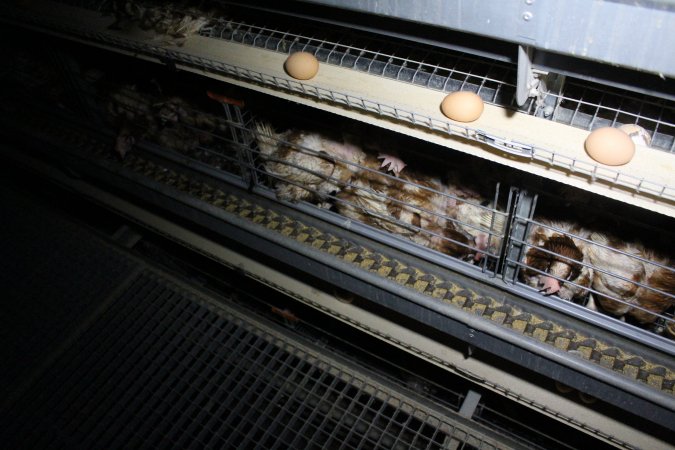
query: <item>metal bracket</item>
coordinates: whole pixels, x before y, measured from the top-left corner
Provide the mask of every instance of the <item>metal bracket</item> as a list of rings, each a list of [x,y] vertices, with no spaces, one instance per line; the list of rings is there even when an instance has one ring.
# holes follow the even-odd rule
[[[482,395],[472,390],[469,390],[460,408],[459,413],[463,418],[471,419],[475,412]]]
[[[251,149],[255,142],[255,138],[251,129],[252,127],[245,126],[246,122],[244,115],[240,106],[226,103],[222,103],[224,114],[227,121],[236,124],[240,124],[240,126],[231,126],[232,138],[236,144],[237,152],[237,157],[239,162],[242,178],[248,186],[249,193],[260,181],[256,169],[254,151]]]
[[[538,70],[533,68],[534,52],[533,48],[520,45],[518,49],[517,83],[516,90],[516,101],[519,106],[523,106],[529,98],[535,98],[536,106],[536,115],[542,117],[550,117],[553,113],[560,99],[560,95],[547,95],[549,92],[560,93],[564,84],[565,76],[559,74]]]
[[[502,271],[503,280],[508,283],[515,283],[518,276],[519,268],[516,262],[521,261],[525,247],[524,243],[529,233],[529,220],[533,216],[537,201],[537,196],[523,189],[518,190],[516,199],[511,217],[513,217],[509,234],[509,241],[507,245],[505,262]]]
[[[467,419],[471,420],[477,408],[477,407],[482,395],[472,390],[469,390],[466,395],[459,411],[459,415]],[[451,450],[456,450],[464,447],[465,443],[454,437],[449,437],[447,442],[445,443],[444,448]]]
[[[478,141],[483,142],[493,147],[502,151],[518,157],[530,158],[534,158],[534,149],[531,145],[507,139],[505,139],[492,135],[481,130],[476,130],[475,137]]]
[[[516,100],[517,104],[520,106],[524,105],[528,98],[537,96],[538,92],[538,79],[535,75],[532,68],[532,62],[533,48],[520,45],[518,47],[518,54]]]
[[[565,75],[549,72],[539,77],[538,95],[536,106],[535,115],[539,117],[550,118],[555,113],[556,109],[562,98],[561,95],[565,80]],[[548,95],[552,93],[553,95]]]
[[[518,66],[516,92],[516,102],[519,106],[523,106],[529,98],[535,98],[535,104],[536,106],[535,115],[548,118],[554,113],[556,107],[560,101],[560,95],[548,95],[549,92],[560,93],[565,82],[565,75],[533,69],[534,51],[533,47],[525,47],[519,44],[518,49]]]
[[[132,249],[143,237],[142,234],[138,233],[137,230],[133,229],[126,225],[121,225],[115,232],[112,236],[112,239],[116,241],[126,248]]]

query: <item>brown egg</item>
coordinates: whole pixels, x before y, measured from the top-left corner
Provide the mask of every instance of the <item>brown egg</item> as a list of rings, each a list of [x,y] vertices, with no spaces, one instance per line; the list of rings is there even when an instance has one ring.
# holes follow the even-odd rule
[[[647,130],[640,126],[635,124],[624,124],[618,128],[623,131],[629,135],[635,144],[640,145],[649,146],[651,142],[651,136]]]
[[[635,144],[625,132],[617,128],[607,127],[603,127],[595,130],[588,135],[585,142],[585,149],[589,156],[598,162],[607,165],[616,166],[628,163],[632,158],[635,152]]]
[[[472,92],[466,91],[458,91],[447,95],[441,104],[441,110],[444,115],[453,120],[461,122],[472,122],[478,119],[481,115],[484,109],[484,104],[480,96]]]
[[[313,78],[317,73],[319,69],[319,63],[315,56],[310,53],[304,52],[297,52],[290,55],[286,60],[284,66],[287,73],[292,77],[301,80],[307,80]]]

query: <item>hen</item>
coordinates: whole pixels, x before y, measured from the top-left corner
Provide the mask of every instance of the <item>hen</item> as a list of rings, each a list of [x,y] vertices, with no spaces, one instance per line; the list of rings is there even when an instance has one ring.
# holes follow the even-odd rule
[[[569,222],[542,220],[537,221],[540,225],[534,224],[528,237],[524,260],[525,267],[519,272],[523,281],[546,295],[555,295],[566,300],[576,300],[585,298],[593,276],[593,271],[590,266],[589,251],[589,244],[581,239],[588,239],[589,232]]]
[[[126,30],[136,26],[144,30],[151,30],[167,43],[182,46],[190,36],[197,33],[204,26],[210,23],[216,15],[216,11],[205,10],[187,1],[166,3],[129,0],[117,0],[112,3],[116,20],[110,27],[111,29]]]
[[[295,202],[303,200],[319,204],[324,207],[329,207],[328,200],[331,194],[339,192],[358,170],[357,164],[362,164],[366,157],[366,153],[356,145],[339,142],[321,134],[293,129],[277,134],[268,123],[259,122],[255,124],[259,154],[266,172],[274,178],[277,197],[283,200]]]
[[[591,240],[598,245],[590,245],[588,251],[590,260],[596,269],[592,279],[592,286],[598,293],[594,295],[595,300],[605,312],[618,317],[629,316],[644,326],[653,323],[658,319],[657,314],[661,314],[675,304],[675,271],[672,267],[672,262],[637,243],[627,243],[601,233],[591,233]],[[666,328],[672,333],[673,324],[669,323]]]
[[[217,116],[201,110],[180,97],[155,96],[140,90],[134,86],[124,85],[112,90],[108,95],[108,103],[107,108],[110,120],[119,129],[114,149],[123,158],[139,140],[149,140],[167,148],[187,153],[201,145],[213,144],[217,134],[223,135],[229,130],[229,126],[225,120]]]
[[[140,91],[134,86],[125,85],[110,91],[107,109],[110,119],[118,129],[118,133],[115,145],[115,150],[123,159],[137,141],[149,135],[156,133],[157,122],[150,97]]]
[[[468,256],[472,256],[474,262],[482,261],[486,253],[496,256],[500,250],[503,234],[505,230],[506,216],[495,210],[493,203],[476,190],[458,182],[456,175],[451,174],[445,188],[447,193],[451,195],[447,203],[448,215],[454,219],[455,226],[462,232],[470,236],[473,242]]]
[[[377,171],[379,162],[370,155],[362,162],[366,168],[355,174],[350,183],[338,196],[337,210],[343,215],[409,239],[419,244],[452,256],[462,256],[470,253],[470,241],[467,234],[459,230],[447,216],[453,198],[446,194],[447,187],[439,177],[430,176],[414,170],[408,170],[397,177]]]

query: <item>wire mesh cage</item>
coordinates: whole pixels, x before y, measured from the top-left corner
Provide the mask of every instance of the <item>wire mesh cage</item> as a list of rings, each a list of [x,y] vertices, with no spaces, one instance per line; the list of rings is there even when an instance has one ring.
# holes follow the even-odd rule
[[[328,118],[324,120],[308,120],[306,112],[285,113],[281,128],[243,104],[242,99],[181,82],[165,83],[160,75],[145,83],[130,77],[109,76],[119,70],[113,62],[102,70],[89,67],[64,55],[48,69],[61,73],[60,79],[69,79],[67,96],[82,106],[78,120],[95,128],[103,126],[113,138],[113,147],[120,160],[132,149],[150,146],[158,153],[175,153],[183,164],[199,164],[217,173],[226,173],[242,184],[292,205],[309,204],[309,213],[409,253],[451,267],[461,267],[487,279],[498,277],[516,290],[540,291],[543,296],[579,303],[669,337],[674,331],[672,314],[675,285],[670,250],[663,247],[661,257],[650,247],[639,244],[640,231],[620,239],[571,219],[552,220],[536,214],[535,205],[523,211],[515,207],[514,196],[522,191],[520,181],[501,170],[466,159],[455,165],[432,157],[436,149],[412,149],[398,138],[365,126]],[[554,204],[565,202],[560,197],[548,196],[547,201]],[[17,73],[29,67],[18,64]]]
[[[225,40],[284,53],[291,53],[300,51],[312,53],[321,62],[446,92],[469,90],[477,93],[484,101],[495,104],[512,105],[515,89],[515,68],[506,64],[455,52],[442,52],[429,48],[421,49],[399,42],[386,41],[364,33],[358,34],[348,30],[330,35],[316,27],[309,26],[300,33],[221,18],[217,23],[199,30],[202,36]]]
[[[605,126],[638,125],[649,133],[649,140],[645,143],[653,148],[671,152],[675,151],[675,107],[671,102],[646,95],[641,95],[590,83],[582,83],[577,80],[568,79],[562,92],[547,94],[555,98],[556,107],[552,114],[552,120],[580,128],[591,130]]]
[[[245,184],[274,190],[277,198],[294,203],[304,201],[384,231],[443,254],[450,255],[486,272],[494,273],[503,242],[508,205],[504,203],[497,184],[479,189],[460,184],[460,174],[452,171],[407,166],[396,154],[401,151],[393,144],[391,156],[367,138],[346,135],[326,128],[316,132],[295,128],[277,134],[269,123],[256,121],[240,99],[226,97],[211,91],[190,90],[176,83],[163,83],[161,77],[153,77],[149,83],[110,74],[120,70],[112,63],[104,69],[85,67],[63,55],[60,71],[74,79],[68,95],[87,107],[79,111],[79,118],[104,127],[113,134],[115,151],[121,159],[138,144],[151,144],[184,156],[240,178]],[[392,240],[385,233],[380,236],[386,243]],[[195,97],[202,94],[207,100]]]
[[[382,247],[473,274],[475,278],[519,295],[525,306],[532,299],[544,305],[572,304],[575,314],[615,332],[664,347],[672,354],[674,346],[664,338],[675,338],[675,272],[672,247],[643,236],[667,231],[673,222],[665,221],[651,229],[643,223],[617,234],[607,223],[582,220],[578,213],[550,218],[546,206],[588,203],[588,197],[569,200],[558,194],[529,198],[527,181],[502,169],[451,165],[439,148],[428,145],[405,146],[397,136],[388,140],[372,126],[357,126],[343,119],[327,120],[282,112],[269,116],[248,103],[248,93],[237,89],[225,94],[196,77],[171,83],[143,69],[134,69],[126,76],[110,76],[124,71],[119,66],[88,67],[76,56],[57,51],[37,67],[29,52],[14,58],[13,68],[0,71],[0,75],[20,87],[1,108],[9,112],[6,122],[25,120],[37,134],[57,133],[70,146],[82,149],[92,144],[86,133],[106,134],[111,147],[99,146],[93,154],[114,166],[133,167],[136,155],[150,155],[172,161],[177,169],[166,176],[166,194],[172,187],[197,186],[188,173],[204,173],[282,202],[284,206],[386,244]],[[328,424],[346,446],[389,446],[395,441],[406,447],[441,448],[457,434],[433,417],[403,416],[371,385],[365,397],[348,381],[323,374],[313,377],[309,368],[291,389],[281,383],[274,395],[295,409],[288,417],[298,433],[280,436],[283,445],[304,445],[323,438],[322,426]],[[325,37],[311,38],[231,21],[222,21],[200,28],[202,35],[280,51],[311,50],[325,62],[435,89],[476,89],[493,103],[510,102],[509,67],[464,57],[454,62],[440,62],[421,50],[404,53],[396,42],[373,50],[366,41],[338,42]],[[599,90],[569,81],[557,95],[552,120],[587,129],[629,123],[641,125],[652,134],[652,146],[672,151],[672,107],[666,102],[656,102],[646,97],[619,99],[624,93]],[[196,58],[177,52],[171,57],[214,70],[231,70],[239,77],[336,102],[375,114],[450,133],[471,133],[468,129],[451,130],[415,113],[320,89],[307,90],[307,86]],[[59,129],[58,120],[44,128],[31,114],[34,107],[47,116],[55,112],[77,125],[77,133]],[[649,187],[649,181],[634,179],[637,189],[653,190],[658,197],[671,195],[664,186]],[[227,193],[211,188],[199,198],[227,203]],[[337,416],[307,410],[305,401],[320,409],[327,398]],[[325,393],[325,383],[341,392],[341,401]],[[244,433],[258,423],[253,419],[234,428]],[[583,168],[572,161],[568,165],[596,176],[596,168]],[[497,137],[477,133],[476,139],[498,143]],[[522,151],[534,157],[540,150],[523,144]],[[610,173],[603,176],[621,185],[619,178]],[[457,445],[474,448],[462,437]],[[170,78],[187,77],[171,71]],[[594,320],[608,316],[619,320]]]
[[[357,143],[330,138],[326,133],[290,129],[280,133],[275,132],[269,124],[258,122],[256,126],[257,156],[262,162],[259,171],[270,175],[278,198],[294,202],[307,200],[325,209],[331,209],[343,216],[461,260],[472,262],[484,270],[494,270],[503,241],[507,214],[500,204],[499,185],[484,193],[458,183],[459,174],[445,170],[436,170],[407,167],[398,155],[403,153],[394,146],[379,150],[367,144],[368,137]],[[386,149],[392,150],[393,154],[383,153]]]
[[[241,127],[244,119],[241,111],[224,104],[223,112],[219,115],[204,111],[179,96],[155,96],[141,91],[133,86],[123,85],[108,92],[106,99],[99,99],[107,103],[107,117],[110,126],[117,128],[116,150],[122,158],[131,148],[136,139],[142,139],[206,163],[218,169],[241,175],[237,145],[246,145],[246,137]]]
[[[674,338],[675,322],[673,315],[675,303],[675,267],[670,235],[653,234],[654,230],[648,226],[621,215],[614,216],[604,208],[593,220],[584,220],[588,211],[582,207],[564,219],[535,214],[536,197],[532,208],[515,212],[513,230],[522,230],[509,235],[509,246],[512,250],[505,258],[505,266],[515,269],[502,274],[509,283],[526,286],[546,296],[551,296],[578,304],[663,336]],[[560,198],[542,195],[545,200],[561,203]]]

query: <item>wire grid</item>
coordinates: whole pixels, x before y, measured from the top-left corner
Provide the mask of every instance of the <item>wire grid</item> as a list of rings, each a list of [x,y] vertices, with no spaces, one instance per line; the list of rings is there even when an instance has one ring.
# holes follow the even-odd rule
[[[315,37],[223,19],[218,24],[205,27],[199,33],[204,36],[221,39],[284,53],[303,51],[314,54],[319,61],[445,92],[464,90],[475,92],[486,102],[514,109],[516,69],[513,65],[495,62],[449,51],[443,53],[409,46],[391,41],[385,43],[367,36],[352,34],[348,31],[343,32],[332,41],[323,37],[330,31],[311,30],[322,37]],[[671,152],[675,151],[675,107],[669,102],[644,95],[629,94],[624,91],[587,84],[568,78],[561,94],[554,92],[542,92],[544,99],[553,98],[554,113],[546,116],[550,120],[579,128],[590,130],[600,127],[627,124],[637,124],[649,131],[652,136],[651,147]],[[541,103],[530,99],[518,109],[531,115],[536,114]],[[369,46],[378,50],[368,50]]]
[[[667,292],[633,278],[633,273],[620,274],[591,263],[587,258],[588,253],[591,247],[606,249],[613,255],[607,258],[627,258],[634,263],[640,264],[647,270],[660,270],[664,272],[666,277],[675,279],[675,268],[645,257],[600,243],[586,237],[566,231],[551,224],[530,218],[516,217],[515,220],[526,226],[527,232],[524,240],[509,235],[509,245],[520,245],[523,249],[520,256],[517,260],[506,255],[505,263],[516,267],[514,278],[508,281],[530,289],[536,289],[524,283],[522,276],[525,270],[536,273],[539,277],[548,277],[556,279],[562,285],[572,286],[584,293],[573,299],[587,306],[589,296],[601,296],[612,302],[630,308],[626,315],[631,315],[630,311],[637,311],[650,317],[651,322],[656,323],[652,327],[661,334],[666,328],[675,334],[675,320],[671,306],[675,304],[675,292]],[[643,296],[650,292],[659,296],[664,305],[663,312],[657,312],[618,296],[605,290],[601,292],[593,287],[593,280],[601,274],[606,275],[614,282],[622,282],[646,291]],[[556,260],[571,265],[588,268],[591,272],[591,283],[581,285],[572,280],[565,279],[534,267],[526,263],[527,253],[533,250],[551,256],[552,260]],[[583,247],[584,259],[580,260],[560,254],[538,245],[530,239],[536,226],[547,230],[552,234],[566,236],[580,243]],[[650,325],[650,321],[646,321],[646,325]]]
[[[320,342],[322,346],[331,352],[351,361],[358,365],[375,367],[379,376],[386,378],[387,382],[395,384],[404,389],[422,396],[436,404],[458,413],[466,396],[463,388],[446,383],[440,384],[420,374],[418,368],[392,359],[392,353],[381,352],[380,341],[374,341],[375,346],[363,344],[362,340],[353,337],[351,329],[346,333],[329,331],[322,325],[307,320],[303,320],[293,325],[293,330],[314,342]],[[264,306],[259,314],[264,315],[275,305],[265,299],[248,293],[249,297],[255,298],[256,302]],[[278,316],[274,318],[278,322],[288,327],[288,322]],[[248,300],[245,306],[250,309],[253,304]]]
[[[383,104],[374,100],[342,93],[255,71],[223,62],[196,56],[183,52],[176,48],[168,48],[117,37],[104,32],[100,32],[87,29],[76,29],[69,25],[57,21],[24,15],[14,9],[8,12],[23,22],[35,23],[69,34],[75,34],[82,37],[132,51],[138,54],[157,57],[163,60],[172,61],[245,80],[257,84],[265,85],[370,113],[386,118],[409,123],[424,128],[450,135],[455,135],[487,144],[507,153],[512,153],[569,176],[581,176],[594,183],[599,182],[612,189],[624,190],[670,204],[675,202],[675,186],[661,184],[606,167],[557,153],[551,150],[491,135],[481,130],[433,118],[394,106]]]
[[[507,106],[512,104],[515,91],[515,69],[508,65],[450,51],[442,52],[387,42],[362,35],[355,35],[346,30],[333,38],[313,37],[229,20],[221,19],[216,24],[204,27],[199,31],[202,36],[220,39],[284,53],[291,53],[301,51],[312,53],[323,63],[344,67],[445,92],[464,90],[476,92],[485,102]],[[329,32],[317,30],[311,30],[324,36]],[[365,47],[371,46],[373,51]]]
[[[590,84],[582,84],[577,81],[568,79],[562,94],[548,94],[556,98],[557,105],[553,113],[553,120],[562,123],[587,130],[591,130],[602,127],[615,127],[626,124],[636,124],[648,131],[651,136],[651,147],[675,153],[675,107],[671,102],[645,95],[640,95],[606,87],[601,87]]]
[[[398,361],[394,362],[390,353],[385,354],[378,348],[365,344],[357,338],[344,336],[334,330],[329,332],[325,328],[307,320],[302,320],[292,329],[315,342],[319,341],[331,353],[340,355],[358,364],[371,365],[374,360],[379,375],[384,377],[389,381],[423,396],[433,403],[457,412],[461,407],[466,395],[459,392],[460,387],[456,384],[447,382],[440,384],[415,372],[414,366]],[[554,437],[548,427],[531,421],[530,410],[520,417],[511,409],[506,409],[492,404],[490,400],[481,400],[478,405],[471,419],[505,435],[517,437],[521,443],[525,442],[530,448],[552,448],[569,449],[578,448],[569,439],[570,429],[564,431],[561,438]],[[265,312],[274,305],[256,296],[256,301],[266,305]],[[625,444],[609,436],[602,437],[621,445]],[[247,297],[246,307],[250,308],[252,304]],[[570,420],[561,415],[560,420],[565,422]],[[475,374],[470,375],[475,380],[481,379]],[[598,430],[592,430],[593,434],[599,435]],[[280,323],[289,325],[282,320],[277,319]],[[367,355],[361,360],[361,354]],[[539,404],[536,408],[543,407]]]
[[[167,447],[178,448],[381,448],[434,449],[447,448],[452,438],[460,448],[499,448],[495,444],[470,431],[448,422],[445,417],[423,408],[365,377],[309,355],[290,342],[223,313],[218,314],[177,290],[161,278],[147,273],[140,276],[119,300],[106,310],[20,401],[4,426],[9,443],[19,439],[24,448],[66,447],[89,448]]]

